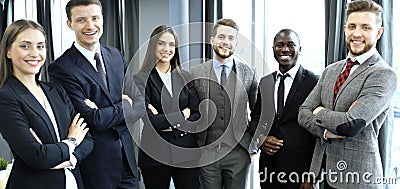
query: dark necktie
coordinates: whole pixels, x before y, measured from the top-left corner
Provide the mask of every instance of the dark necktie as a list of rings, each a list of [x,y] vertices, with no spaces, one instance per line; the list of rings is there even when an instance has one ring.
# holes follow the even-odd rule
[[[225,86],[227,77],[226,72],[226,65],[222,65],[222,68],[220,80],[220,84],[221,86]]]
[[[283,75],[279,74],[280,78],[280,82],[278,87],[278,91],[276,92],[278,92],[277,103],[277,108],[278,118],[279,116],[282,112],[284,107],[284,98],[285,84],[284,82],[285,78],[289,75],[287,74]]]
[[[354,65],[359,64],[358,61],[352,62],[350,58],[349,59],[348,57],[346,66],[344,70],[339,76],[336,81],[334,89],[334,94],[333,101],[335,102],[338,92],[343,83],[345,82],[350,73],[350,71]]]
[[[105,72],[101,63],[100,57],[98,53],[95,53],[94,59],[96,60],[96,68],[98,73],[102,79],[106,87],[107,87],[107,83],[106,76]]]

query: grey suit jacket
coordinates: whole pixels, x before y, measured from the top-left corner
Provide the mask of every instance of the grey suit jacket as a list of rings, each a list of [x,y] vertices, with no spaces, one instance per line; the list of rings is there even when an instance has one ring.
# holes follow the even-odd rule
[[[232,103],[232,114],[230,123],[228,127],[233,127],[235,140],[241,144],[245,149],[249,150],[249,147],[253,134],[249,131],[256,130],[249,128],[248,109],[252,110],[255,104],[258,84],[257,77],[253,69],[252,69],[247,65],[236,60],[233,61],[236,67],[236,75],[235,94],[230,94],[228,95],[234,99],[231,99]],[[194,67],[190,70],[190,74],[194,83],[200,101],[207,99],[209,99],[210,82],[218,82],[216,78],[215,73],[213,70],[213,64],[211,60]],[[198,144],[204,147],[207,135],[207,124],[202,124],[198,130]],[[200,103],[200,110],[202,110],[202,105],[205,105],[206,114],[213,114],[210,110],[210,103]],[[212,123],[212,116],[205,116],[207,120],[203,123]],[[233,71],[229,74],[235,74]],[[216,142],[209,145],[217,144]],[[202,111],[202,116],[204,115]]]
[[[396,88],[397,79],[394,72],[377,52],[357,68],[347,79],[341,87],[336,98],[336,102],[333,102],[334,88],[335,82],[346,64],[346,60],[342,60],[327,67],[324,71],[317,85],[299,109],[299,123],[322,140],[317,140],[310,171],[317,174],[319,172],[324,153],[326,154],[326,167],[327,171],[338,172],[333,178],[338,178],[342,175],[342,181],[328,180],[328,183],[335,188],[363,188],[382,188],[382,185],[375,184],[371,184],[377,178],[383,176],[382,166],[378,146],[378,136],[379,130],[386,118],[389,108],[391,99]],[[323,140],[323,134],[325,129],[337,135],[347,136],[343,139],[337,139]],[[359,175],[359,182],[352,182],[352,178],[345,178],[352,175]],[[313,110],[319,106],[326,107],[313,116]],[[362,178],[366,175],[370,175],[370,177]],[[352,106],[353,102],[357,103]]]

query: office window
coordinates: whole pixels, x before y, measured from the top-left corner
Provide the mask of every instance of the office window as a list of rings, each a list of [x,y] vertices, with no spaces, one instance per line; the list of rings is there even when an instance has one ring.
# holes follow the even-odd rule
[[[239,33],[245,37],[239,38],[240,42],[245,42],[239,44],[235,54],[248,61],[246,62],[255,67],[259,78],[268,74],[278,69],[278,64],[274,58],[272,49],[273,39],[276,33],[282,29],[287,28],[292,29],[298,33],[302,49],[298,62],[304,67],[320,75],[325,67],[325,24],[324,1],[318,0],[309,0],[308,3],[314,6],[304,9],[304,2],[296,0],[223,0],[223,18],[230,18],[236,21],[239,27]],[[250,167],[250,173],[247,180],[247,189],[256,189],[260,188],[259,182],[258,165],[259,153],[253,157],[252,165]]]
[[[397,79],[398,85],[392,102],[394,113],[393,127],[392,150],[392,154],[391,161],[392,159],[390,170],[395,170],[399,171],[400,166],[400,144],[396,139],[400,138],[400,81],[400,12],[396,11],[393,11],[393,67],[397,75],[398,81]],[[393,1],[393,10],[398,10],[400,7],[400,1]],[[400,179],[399,172],[395,176]],[[399,180],[396,181],[399,182]]]
[[[263,65],[261,61],[256,61],[253,66],[257,67],[257,73],[260,77],[278,69],[278,65],[273,56],[272,47],[274,35],[280,30],[284,28],[290,28],[297,32],[300,38],[302,49],[300,56],[299,61],[305,68],[320,74],[324,68],[325,44],[325,29],[324,1],[318,0],[311,0],[308,2],[314,6],[308,9],[300,8],[304,6],[304,2],[295,0],[270,0],[266,1],[258,0],[225,0],[223,3],[223,17],[227,18],[231,18],[237,22],[239,26],[239,32],[247,38],[252,44],[256,48],[256,52],[249,52],[248,46],[238,48],[237,54],[244,57],[257,57],[257,53],[260,52],[268,65]]]

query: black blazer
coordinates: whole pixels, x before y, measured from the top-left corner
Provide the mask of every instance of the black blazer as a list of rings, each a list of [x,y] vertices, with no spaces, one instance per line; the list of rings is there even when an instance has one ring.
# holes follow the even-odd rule
[[[288,95],[286,101],[280,120],[274,119],[274,115],[275,113],[274,100],[273,102],[276,72],[273,73],[264,77],[260,81],[259,90],[256,107],[251,114],[252,120],[251,124],[256,124],[261,125],[264,123],[268,123],[265,135],[274,136],[279,139],[282,139],[284,145],[274,156],[270,156],[262,151],[260,157],[260,171],[264,171],[264,167],[268,167],[268,172],[277,171],[292,172],[290,171],[303,172],[308,171],[310,165],[315,144],[315,137],[305,129],[299,125],[297,117],[299,108],[318,81],[318,76],[300,66]]]
[[[69,150],[67,144],[57,141],[57,137],[52,122],[44,109],[24,85],[16,78],[11,76],[0,90],[0,131],[12,150],[15,159],[11,173],[7,184],[7,188],[36,188],[40,189],[47,188],[65,188],[65,174],[64,169],[54,170],[49,169],[70,159]],[[67,138],[68,130],[75,112],[71,102],[66,93],[61,87],[53,83],[46,83],[38,81],[44,92],[50,104],[57,122],[60,138],[62,140]],[[78,161],[78,164],[89,155],[93,147],[92,137],[88,134],[80,145],[75,150],[74,154]],[[79,188],[83,188],[78,166],[73,171],[75,177],[77,181]],[[29,130],[31,127],[43,144],[41,144],[34,138]]]
[[[191,161],[195,161],[199,157],[199,153],[190,153],[178,147],[191,148],[198,147],[196,136],[192,133],[196,131],[193,122],[200,118],[199,105],[199,100],[192,83],[185,85],[188,80],[188,72],[183,70],[180,75],[176,69],[171,70],[172,97],[165,87],[163,82],[154,67],[150,73],[140,72],[134,76],[135,80],[139,87],[145,94],[145,101],[146,107],[150,104],[158,111],[159,115],[153,115],[147,107],[147,116],[144,117],[144,125],[142,133],[141,148],[139,152],[139,167],[150,167],[160,165],[160,163],[175,165]],[[185,121],[181,111],[187,107],[192,111],[190,117]],[[161,130],[172,128],[174,132],[165,132]]]
[[[122,160],[121,141],[125,151],[129,165],[134,176],[137,176],[137,171],[132,140],[124,119],[122,96],[124,77],[127,66],[120,52],[116,48],[100,45],[103,60],[107,75],[108,89],[104,84],[100,76],[87,59],[86,59],[73,44],[72,47],[65,52],[49,66],[49,74],[51,79],[61,84],[67,92],[76,110],[82,114],[88,124],[89,130],[93,136],[95,145],[92,153],[81,165],[81,171],[86,188],[92,187],[103,188],[107,189],[114,188],[119,185],[122,177]],[[97,105],[98,109],[93,109],[84,104],[84,99],[89,99]],[[144,104],[135,102],[139,102],[144,100],[140,95],[132,99],[133,104]],[[143,111],[143,108],[138,108],[138,112]]]

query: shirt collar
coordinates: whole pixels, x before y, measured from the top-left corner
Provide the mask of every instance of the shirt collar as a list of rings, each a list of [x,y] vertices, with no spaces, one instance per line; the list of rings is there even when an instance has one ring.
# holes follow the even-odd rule
[[[359,61],[357,62],[361,65],[363,63],[377,52],[376,48],[371,48],[369,51],[361,55],[355,57],[351,57],[349,52],[346,59],[350,58],[352,62]]]
[[[94,60],[95,53],[99,53],[100,59],[100,60],[102,59],[100,48],[98,48],[96,52],[91,51],[86,49],[83,47],[78,44],[80,43],[74,42],[75,47],[83,54],[86,59],[90,61],[90,62]]]
[[[155,68],[159,75],[162,76],[162,75],[167,76],[171,76],[171,65],[166,73],[164,73],[161,71],[156,67]]]
[[[293,79],[294,79],[294,76],[295,78],[297,72],[298,72],[300,65],[299,63],[295,63],[297,64],[287,72],[284,74],[281,73],[279,69],[277,70],[276,79],[280,79],[278,78],[279,76],[279,74],[285,75],[286,74]]]
[[[214,58],[213,59],[213,65],[214,69],[217,69],[222,66],[222,63],[218,61]],[[223,65],[225,65],[227,69],[231,69],[233,66],[233,58],[231,58]]]

